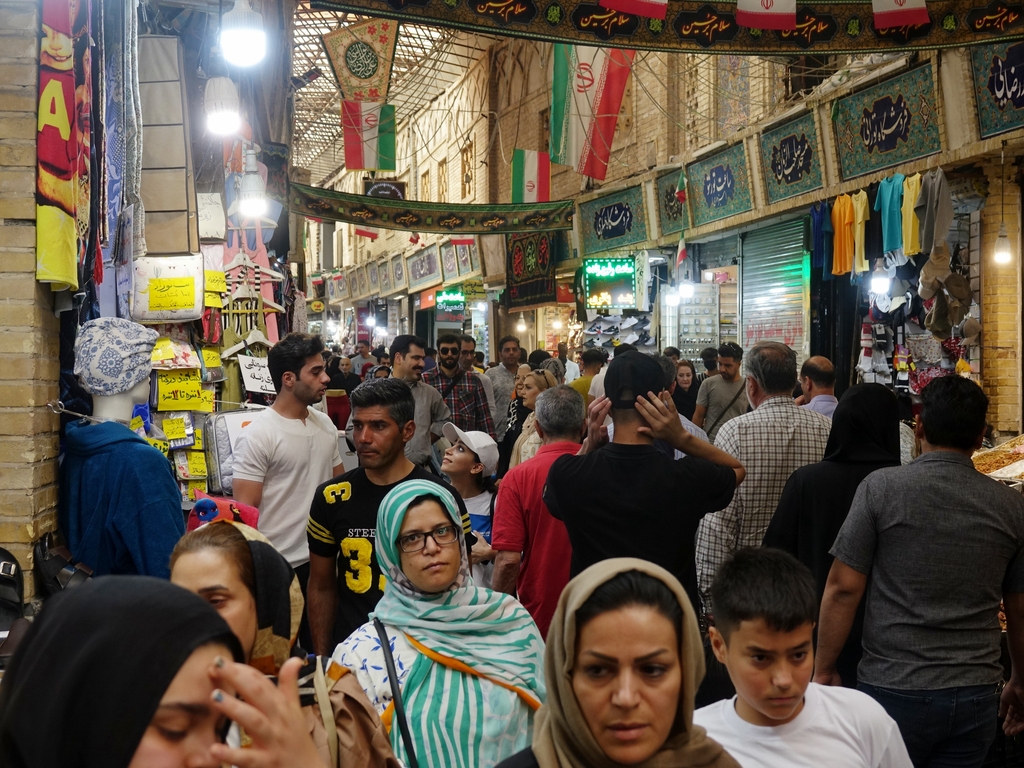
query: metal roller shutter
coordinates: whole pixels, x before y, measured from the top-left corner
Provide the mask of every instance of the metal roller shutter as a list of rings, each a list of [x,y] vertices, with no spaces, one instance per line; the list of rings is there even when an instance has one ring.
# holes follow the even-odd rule
[[[696,247],[696,258],[704,269],[734,264],[739,252],[739,238],[736,234],[706,242],[692,244]]]
[[[807,238],[808,221],[806,216],[767,228],[742,234],[741,255],[741,309],[742,345],[745,351],[760,341],[779,341],[795,349],[800,363],[809,356],[809,322],[810,266]]]

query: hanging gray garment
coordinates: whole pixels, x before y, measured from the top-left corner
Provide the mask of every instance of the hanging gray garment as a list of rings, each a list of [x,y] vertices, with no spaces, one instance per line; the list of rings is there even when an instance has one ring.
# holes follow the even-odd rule
[[[922,253],[929,254],[935,244],[945,242],[954,217],[954,213],[949,186],[944,173],[940,167],[922,175],[920,192],[914,208],[919,220],[919,234]]]

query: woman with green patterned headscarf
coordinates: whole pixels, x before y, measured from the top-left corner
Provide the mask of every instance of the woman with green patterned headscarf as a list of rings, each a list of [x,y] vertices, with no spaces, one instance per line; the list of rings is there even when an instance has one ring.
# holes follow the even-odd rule
[[[545,700],[542,638],[531,616],[519,602],[508,595],[475,586],[470,575],[467,550],[456,500],[448,490],[430,481],[413,480],[397,485],[382,501],[377,520],[377,556],[388,583],[373,615],[386,626],[418,768],[490,768],[531,743],[534,713]],[[352,672],[390,729],[394,753],[407,765],[411,764],[393,713],[392,692],[380,640],[371,620],[337,647],[333,659]]]

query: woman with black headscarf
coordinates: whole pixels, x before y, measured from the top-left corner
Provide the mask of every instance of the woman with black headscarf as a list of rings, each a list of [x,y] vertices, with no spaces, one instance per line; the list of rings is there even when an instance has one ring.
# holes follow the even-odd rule
[[[304,726],[297,700],[297,663],[283,676],[280,693],[255,670],[225,661],[226,656],[242,661],[240,645],[223,619],[202,599],[161,579],[137,576],[102,577],[50,598],[24,638],[0,686],[0,764],[6,768],[48,768],[59,765],[80,768],[140,768],[218,765],[238,755],[221,744],[231,717],[251,727],[255,750],[262,751],[272,764],[312,767],[321,762]],[[246,704],[228,694],[237,689],[245,694]]]
[[[863,384],[850,388],[840,400],[833,417],[833,423],[823,461],[797,469],[787,482],[775,513],[764,537],[763,544],[790,552],[811,569],[817,583],[819,601],[823,594],[833,559],[829,552],[848,514],[858,487],[867,476],[878,469],[900,466],[900,441],[897,397],[881,384]],[[848,640],[837,662],[837,669],[845,686],[856,687],[856,668],[861,656],[861,636],[864,606],[862,602]]]

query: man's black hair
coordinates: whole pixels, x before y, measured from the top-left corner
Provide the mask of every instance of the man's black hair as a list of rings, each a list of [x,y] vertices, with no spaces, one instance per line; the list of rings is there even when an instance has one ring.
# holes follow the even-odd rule
[[[800,379],[808,378],[817,386],[825,389],[834,387],[836,382],[836,373],[834,367],[825,368],[813,362],[809,359],[802,364],[800,372]]]
[[[599,364],[603,365],[605,360],[605,354],[603,350],[595,349],[586,349],[582,354],[581,359],[584,367],[596,364]]]
[[[379,363],[381,359],[385,357],[389,357],[389,351],[382,345],[370,351],[371,356],[375,357]]]
[[[536,349],[528,355],[528,363],[532,369],[536,370],[543,362],[551,357],[550,353],[541,349]]]
[[[598,587],[577,610],[575,616],[577,634],[589,622],[601,614],[632,606],[650,607],[655,609],[672,623],[676,631],[677,642],[682,638],[683,610],[673,592],[660,580],[640,571],[627,571],[617,575]]]
[[[618,346],[614,348],[613,356],[616,357],[627,352],[634,351],[638,351],[637,347],[632,344],[623,343]]]
[[[461,347],[462,339],[461,334],[456,334],[449,331],[438,336],[436,342],[439,347],[443,344],[455,344]]]
[[[423,338],[410,334],[396,336],[390,347],[390,358],[394,363],[396,354],[407,355],[411,346],[415,345],[425,350],[427,349],[427,343]]]
[[[702,350],[699,355],[703,363],[706,370],[710,372],[716,370],[718,366],[718,348],[709,347]]]
[[[292,372],[298,377],[308,358],[314,355],[321,355],[324,349],[322,337],[316,335],[294,332],[288,334],[273,346],[268,354],[268,366],[275,390],[279,395],[282,390],[283,373]]]
[[[743,358],[743,350],[739,345],[733,342],[724,342],[718,349],[716,353],[718,357],[724,357],[732,359],[739,363]]]
[[[510,342],[515,342],[517,346],[521,348],[521,344],[519,338],[511,335],[506,335],[499,340],[497,347],[499,354],[506,344]]]
[[[770,548],[752,547],[737,550],[718,568],[711,589],[712,611],[716,628],[727,641],[731,633],[744,621],[763,620],[772,630],[788,633],[806,624],[815,624],[818,613],[817,591],[814,580],[808,568],[787,552]]]
[[[424,351],[425,353],[425,357],[435,357],[437,353],[436,349],[432,347],[426,347]]]
[[[681,353],[679,349],[673,346],[668,346],[663,351],[664,356],[672,357],[673,355],[677,357],[681,357]]]
[[[935,379],[921,391],[922,409],[920,415],[926,439],[932,446],[965,450],[970,450],[976,447],[978,439],[986,425],[986,416],[989,400],[980,387],[972,380],[957,376],[948,376]]]
[[[483,351],[476,351],[474,356],[477,363],[482,365],[484,361],[484,355]]]
[[[353,411],[359,408],[378,406],[387,408],[389,416],[401,427],[415,418],[415,403],[411,388],[404,381],[394,378],[369,378],[350,392],[350,400]]]
[[[474,337],[468,334],[461,334],[459,337],[462,345],[464,346],[467,344],[473,344],[475,350],[476,345],[476,341]]]

